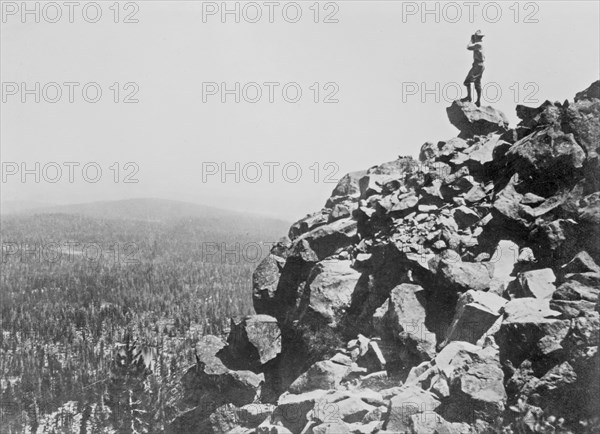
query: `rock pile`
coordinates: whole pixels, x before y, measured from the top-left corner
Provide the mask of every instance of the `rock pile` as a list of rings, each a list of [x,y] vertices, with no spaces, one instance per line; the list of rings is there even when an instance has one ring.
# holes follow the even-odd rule
[[[172,431],[190,433],[291,433],[295,434],[390,433],[597,432],[599,387],[600,199],[600,82],[596,82],[571,102],[542,104],[539,108],[516,106],[521,123],[510,129],[504,115],[497,110],[456,101],[447,110],[450,121],[461,131],[457,138],[423,145],[418,161],[406,157],[342,177],[323,209],[298,221],[255,271],[253,286],[255,316],[233,320],[228,342],[208,336],[199,344],[197,362],[184,377],[184,401],[191,410],[174,420]]]

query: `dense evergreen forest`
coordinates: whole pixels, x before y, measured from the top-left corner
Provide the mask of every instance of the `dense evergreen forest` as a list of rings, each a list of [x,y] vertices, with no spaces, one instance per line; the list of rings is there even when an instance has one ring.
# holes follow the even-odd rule
[[[229,317],[252,313],[251,274],[261,258],[286,230],[286,224],[280,221],[238,215],[226,216],[133,220],[59,214],[2,217],[1,312],[0,357],[1,413],[2,434],[26,432],[43,433],[160,432],[177,411],[178,378],[194,360],[195,343],[204,334],[226,333]]]

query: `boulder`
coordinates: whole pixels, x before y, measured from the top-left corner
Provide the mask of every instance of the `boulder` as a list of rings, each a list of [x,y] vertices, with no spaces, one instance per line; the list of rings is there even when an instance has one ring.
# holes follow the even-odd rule
[[[312,434],[350,434],[351,432],[349,429],[348,425],[340,421],[335,422],[322,424],[312,428]]]
[[[281,332],[276,319],[267,315],[252,315],[247,317],[232,318],[231,323],[230,330],[227,341],[228,344],[226,350],[222,351],[219,355],[231,369],[245,369],[260,372],[263,366],[274,359],[281,351]]]
[[[343,391],[331,391],[320,398],[315,404],[315,406],[309,416],[314,420],[324,423],[342,421],[348,423],[356,423],[361,422],[366,415],[377,408],[364,400],[361,396],[360,391],[355,392]],[[383,401],[380,395],[376,393],[379,402]]]
[[[577,93],[574,99],[575,102],[578,102],[582,100],[587,100],[600,99],[600,79],[594,82],[586,89]]]
[[[533,270],[520,273],[519,274],[515,282],[514,289],[514,297],[530,297],[547,300],[551,299],[556,289],[554,283],[556,280],[553,270],[549,268]]]
[[[584,151],[571,134],[566,134],[556,127],[551,126],[537,130],[514,144],[506,154],[506,158],[510,168],[519,174],[522,180],[533,180],[525,181],[531,192],[546,197],[556,191],[557,185],[564,183],[571,178],[578,169],[582,169],[586,156]]]
[[[328,259],[318,263],[313,269],[307,279],[303,300],[299,307],[298,318],[304,321],[317,322],[328,325],[333,328],[341,324],[347,310],[350,306],[354,292],[360,289],[360,282],[361,273],[352,268],[350,261],[346,261],[334,259]]]
[[[379,330],[385,335],[392,334],[392,338],[401,345],[399,349],[403,355],[402,359],[411,360],[427,360],[435,355],[436,338],[434,333],[429,330],[426,325],[426,311],[427,303],[425,289],[418,285],[404,283],[392,289],[389,300],[380,309],[384,310],[382,321],[383,330]]]
[[[255,311],[259,314],[270,314],[278,309],[276,297],[277,288],[281,272],[285,263],[284,259],[270,253],[268,256],[264,258],[255,270],[252,276],[253,296],[253,303]]]
[[[598,266],[588,252],[584,251],[581,251],[574,256],[569,262],[561,267],[560,274],[565,277],[568,278],[570,274],[593,273],[600,274],[600,266]]]
[[[344,218],[316,228],[304,234],[295,240],[294,246],[291,248],[297,247],[300,242],[306,242],[311,251],[313,252],[317,260],[322,260],[332,255],[337,251],[342,248],[348,247],[358,241],[357,232],[357,222],[351,218]]]
[[[493,271],[493,264],[480,262],[462,262],[459,257],[440,260],[434,269],[436,277],[443,288],[460,292],[464,292],[470,289],[478,291],[487,291],[490,287]]]
[[[272,415],[266,422],[270,424],[282,425],[294,433],[299,433],[309,420],[307,416],[313,409],[317,400],[327,393],[327,390],[313,390],[309,392],[299,394],[285,393],[280,396],[277,402],[277,406]]]
[[[462,136],[485,135],[495,132],[503,132],[507,130],[508,126],[508,120],[504,114],[490,106],[478,107],[474,104],[469,102],[462,102],[457,100],[446,110],[450,121],[456,128],[460,130]]]
[[[332,192],[330,197],[327,201],[326,208],[332,208],[335,204],[347,201],[350,202],[357,202],[360,196],[360,191],[359,180],[366,175],[366,171],[355,171],[347,174],[341,178]]]
[[[301,235],[327,223],[329,219],[330,210],[325,209],[318,212],[311,214],[296,222],[291,226],[289,230],[288,237],[293,241]]]
[[[411,416],[418,415],[426,418],[432,416],[441,403],[433,394],[416,386],[403,386],[391,397],[388,417],[384,425],[384,429],[389,432],[410,432],[412,421]]]
[[[587,285],[576,280],[568,280],[559,286],[552,298],[555,300],[560,300],[577,301],[581,300],[595,303],[599,301],[600,288]]]
[[[600,225],[600,192],[595,192],[586,196],[581,200],[580,205],[579,213],[578,218],[583,222],[596,225]]]
[[[597,144],[600,139],[600,101],[597,96],[600,81],[596,81],[587,89],[577,94],[575,98],[575,103],[569,105],[566,109],[563,121],[566,130],[573,133],[577,142],[581,144],[586,150],[588,159],[597,157]]]
[[[368,344],[367,348],[364,354],[360,354],[357,358],[357,365],[366,368],[369,373],[385,370],[386,366],[386,360],[380,347],[378,342],[371,340]]]
[[[195,432],[192,428],[196,426],[205,426],[209,421],[209,415],[219,407],[226,404],[232,404],[238,407],[253,402],[260,392],[261,385],[265,377],[248,370],[235,371],[227,368],[217,355],[226,345],[224,341],[214,336],[208,335],[202,337],[199,341],[196,348],[196,364],[188,369],[182,377],[182,385],[183,401],[187,406],[195,408],[177,418],[172,424],[177,432]]]
[[[487,194],[483,187],[479,185],[474,185],[465,195],[464,200],[469,203],[476,203],[486,198]]]
[[[463,150],[468,148],[469,146],[467,141],[459,137],[455,137],[443,143],[439,151],[439,155],[445,160],[448,157],[452,157],[456,153]]]
[[[442,418],[441,416],[435,413],[421,413],[419,414],[415,414],[411,416],[411,432],[414,434],[429,434],[433,433],[438,434],[472,434],[472,429],[467,423],[451,423]]]
[[[427,142],[421,146],[419,157],[419,161],[423,162],[434,159],[434,158],[438,157],[440,153],[440,149],[437,143],[431,142]]]
[[[431,367],[421,374],[417,382],[428,387],[429,391],[442,398],[445,406],[440,409],[440,414],[449,421],[472,423],[478,419],[492,422],[503,413],[507,399],[506,392],[504,388],[504,376],[500,363],[498,351],[490,346],[483,348],[461,341],[451,342],[442,349],[431,363]]]
[[[308,391],[334,389],[339,386],[344,377],[351,368],[344,364],[340,364],[330,360],[316,362],[308,370],[295,380],[289,387],[289,391],[294,394],[301,394]]]
[[[469,168],[471,174],[485,175],[486,166],[493,162],[495,154],[500,153],[504,153],[510,148],[510,144],[505,141],[500,139],[500,134],[491,134],[484,139],[477,142],[472,146],[457,154],[450,160],[451,163],[457,165],[463,165]]]
[[[500,348],[500,355],[503,360],[509,360],[517,367],[525,358],[536,357],[544,357],[563,350],[563,342],[570,330],[570,321],[559,319],[561,313],[551,310],[548,300],[533,298],[519,298],[508,302],[504,308],[504,318],[500,328],[496,335],[497,341]]]
[[[373,195],[377,194],[381,194],[383,189],[384,184],[393,179],[390,175],[376,174],[370,174],[364,176],[359,180],[360,194],[360,198],[366,199]]]
[[[278,424],[274,425],[267,422],[263,422],[260,426],[256,428],[256,434],[293,434],[291,431],[282,425]]]
[[[473,225],[480,220],[480,216],[475,211],[470,208],[466,206],[460,206],[454,209],[452,215],[457,224],[459,229],[464,229]]]
[[[346,218],[351,216],[351,209],[349,206],[342,204],[335,204],[329,216],[329,222],[332,222],[339,219]]]
[[[520,226],[529,227],[533,218],[533,209],[529,206],[523,203],[522,202],[524,196],[516,191],[515,186],[519,184],[519,180],[520,178],[518,174],[514,174],[506,185],[495,195],[493,203],[493,210],[511,223]]]
[[[231,404],[226,404],[216,409],[209,417],[211,432],[213,434],[226,434],[235,428],[239,426],[240,422],[237,412],[237,408]]]
[[[251,427],[257,427],[261,423],[267,418],[270,417],[275,409],[275,405],[271,404],[252,403],[243,406],[239,408],[237,413],[239,420],[244,426]]]
[[[480,291],[469,290],[460,296],[456,306],[454,318],[448,330],[447,337],[442,345],[446,345],[448,342],[457,340],[469,342],[475,344],[484,336],[502,314],[502,309],[508,300],[492,293]]]

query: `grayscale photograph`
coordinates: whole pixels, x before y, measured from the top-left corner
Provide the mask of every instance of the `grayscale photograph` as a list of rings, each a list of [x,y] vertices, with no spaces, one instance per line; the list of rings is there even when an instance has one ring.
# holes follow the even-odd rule
[[[0,434],[600,434],[600,0],[403,1],[399,0],[95,0],[0,0]]]

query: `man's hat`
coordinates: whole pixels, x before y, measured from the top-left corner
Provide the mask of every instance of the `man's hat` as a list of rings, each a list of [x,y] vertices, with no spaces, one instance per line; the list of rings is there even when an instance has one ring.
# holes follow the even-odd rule
[[[481,30],[477,30],[474,34],[474,36],[481,37],[482,39],[485,35],[482,32]]]

